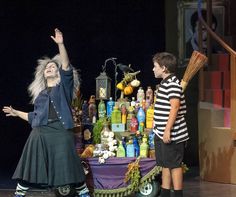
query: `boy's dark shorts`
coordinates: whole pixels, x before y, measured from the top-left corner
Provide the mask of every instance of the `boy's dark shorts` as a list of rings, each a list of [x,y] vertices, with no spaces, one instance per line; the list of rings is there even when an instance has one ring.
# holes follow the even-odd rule
[[[155,152],[157,165],[166,168],[171,168],[169,169],[177,168],[181,167],[182,161],[183,161],[184,153],[185,142],[181,142],[177,144],[174,142],[170,142],[172,143],[165,144],[162,139],[155,135]]]

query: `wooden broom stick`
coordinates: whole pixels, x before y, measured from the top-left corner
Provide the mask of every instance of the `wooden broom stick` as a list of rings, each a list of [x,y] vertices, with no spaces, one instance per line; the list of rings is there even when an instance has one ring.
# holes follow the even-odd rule
[[[204,66],[208,59],[207,58],[205,55],[197,51],[193,51],[193,52],[189,61],[188,65],[186,69],[182,80],[181,81],[181,85],[184,92],[189,82],[196,73]]]

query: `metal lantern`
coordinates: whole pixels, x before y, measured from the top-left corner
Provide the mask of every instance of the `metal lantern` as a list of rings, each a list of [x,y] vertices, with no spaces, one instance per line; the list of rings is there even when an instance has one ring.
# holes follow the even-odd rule
[[[110,98],[111,92],[111,78],[107,76],[106,72],[102,72],[96,79],[96,99],[105,99],[105,100]]]

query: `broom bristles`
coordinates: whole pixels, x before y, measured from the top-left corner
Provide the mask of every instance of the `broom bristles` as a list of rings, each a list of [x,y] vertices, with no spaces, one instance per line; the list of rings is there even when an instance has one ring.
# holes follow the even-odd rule
[[[193,52],[190,59],[187,67],[182,80],[181,85],[183,89],[184,91],[188,83],[192,78],[204,65],[207,61],[207,57],[203,54],[197,51],[193,51]]]

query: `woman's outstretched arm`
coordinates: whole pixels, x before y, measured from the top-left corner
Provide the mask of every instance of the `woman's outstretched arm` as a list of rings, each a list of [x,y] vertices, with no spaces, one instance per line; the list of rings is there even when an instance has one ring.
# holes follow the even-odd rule
[[[63,36],[62,32],[58,29],[56,27],[55,32],[55,36],[51,36],[51,37],[54,41],[57,45],[58,43],[59,52],[62,64],[62,69],[64,70],[68,70],[69,68],[69,60],[68,56],[64,43]]]
[[[2,110],[6,115],[6,116],[10,116],[19,117],[24,120],[28,121],[28,114],[27,112],[23,112],[18,110],[13,109],[11,106],[4,106]]]

